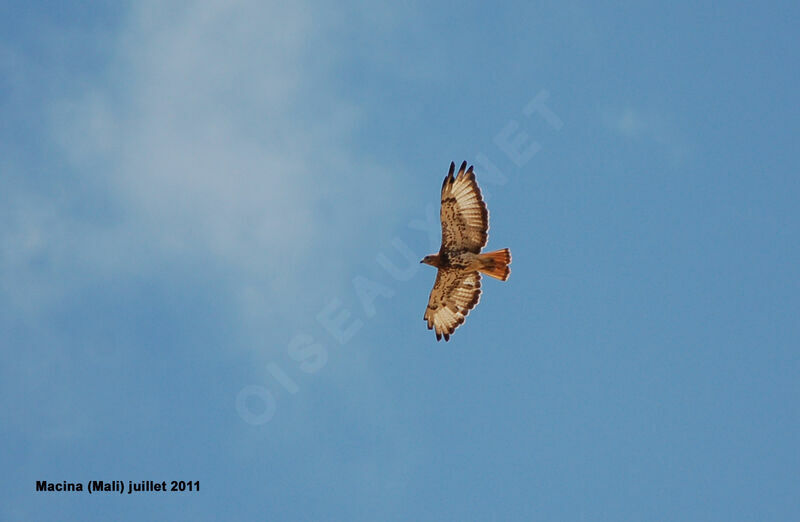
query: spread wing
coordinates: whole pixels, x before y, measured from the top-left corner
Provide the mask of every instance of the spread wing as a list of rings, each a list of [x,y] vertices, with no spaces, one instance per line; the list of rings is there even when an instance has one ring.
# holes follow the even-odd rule
[[[442,185],[441,201],[442,251],[467,251],[477,253],[486,245],[488,238],[488,212],[475,178],[472,165],[465,171],[467,163],[463,162],[457,175],[454,177],[455,164],[451,163],[450,169]]]
[[[441,340],[442,335],[447,342],[456,328],[465,321],[465,317],[474,306],[478,303],[480,295],[480,274],[476,271],[469,271],[453,269],[439,268],[424,317],[427,322],[428,329],[435,329],[437,340]]]

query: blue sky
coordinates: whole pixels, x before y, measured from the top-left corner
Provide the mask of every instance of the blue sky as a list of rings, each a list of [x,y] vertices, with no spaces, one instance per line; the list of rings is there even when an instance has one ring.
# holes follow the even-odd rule
[[[1,519],[386,520],[791,520],[800,517],[800,387],[799,166],[795,147],[800,130],[798,4],[774,2],[764,7],[670,3],[520,3],[489,9],[484,4],[196,2],[69,3],[39,1],[0,6],[0,295]],[[450,161],[474,163],[491,212],[490,248],[511,247],[514,258],[509,282],[485,281],[482,301],[448,343],[437,343],[421,319],[435,272],[415,261],[436,250],[438,191]],[[123,496],[35,492],[35,480],[83,482],[101,480],[200,480],[201,492]],[[546,110],[524,110],[538,99]]]

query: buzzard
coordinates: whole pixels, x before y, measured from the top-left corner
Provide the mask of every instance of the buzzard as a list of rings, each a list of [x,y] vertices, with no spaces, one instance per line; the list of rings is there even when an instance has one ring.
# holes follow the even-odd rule
[[[447,341],[456,328],[465,321],[466,314],[479,302],[481,272],[502,281],[508,280],[510,272],[511,254],[508,248],[483,254],[479,253],[488,241],[488,211],[481,195],[472,166],[467,169],[467,163],[463,162],[458,172],[454,177],[455,164],[451,163],[449,171],[443,182],[441,194],[441,212],[442,240],[439,253],[426,256],[421,262],[439,268],[424,316],[428,329],[434,329],[438,341],[443,337]]]

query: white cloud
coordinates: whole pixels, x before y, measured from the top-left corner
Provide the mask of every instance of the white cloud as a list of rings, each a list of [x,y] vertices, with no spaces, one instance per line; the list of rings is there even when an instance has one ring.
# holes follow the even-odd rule
[[[608,124],[622,135],[630,137],[639,136],[647,130],[647,125],[641,115],[629,107],[626,107],[619,112],[613,115],[608,115]]]
[[[283,307],[306,307],[316,282],[322,283],[320,301],[328,298],[338,282],[347,283],[347,249],[357,247],[363,235],[380,227],[387,212],[400,203],[396,197],[396,177],[389,175],[389,168],[361,159],[349,140],[361,117],[357,108],[343,96],[325,88],[333,66],[327,64],[324,21],[301,4],[249,2],[230,3],[204,2],[182,4],[136,3],[111,53],[112,59],[97,77],[83,80],[87,89],[79,96],[51,100],[51,135],[65,159],[65,172],[53,172],[53,176],[74,175],[74,185],[91,189],[70,191],[60,197],[15,189],[8,218],[12,226],[3,236],[2,282],[20,295],[36,284],[54,294],[66,292],[81,284],[80,275],[117,277],[157,270],[164,258],[190,263],[207,258],[230,268],[232,292],[251,296],[242,303],[275,302],[271,297],[253,299],[253,292],[280,296]],[[85,217],[75,210],[98,201],[80,201],[87,194],[105,199],[109,211],[102,217]],[[30,269],[36,255],[50,259],[50,274]]]
[[[349,138],[363,116],[347,98],[325,87],[330,67],[319,60],[325,32],[301,5],[280,3],[188,4],[178,11],[169,4],[139,2],[122,29],[104,69],[92,77],[71,79],[87,88],[76,97],[73,87],[46,100],[49,123],[34,140],[51,159],[38,180],[29,182],[25,154],[0,159],[7,176],[0,179],[4,204],[0,209],[0,327],[15,332],[12,349],[2,351],[4,406],[16,408],[11,428],[35,439],[50,438],[66,441],[105,429],[98,423],[106,407],[94,388],[100,380],[87,374],[98,368],[136,368],[148,359],[147,346],[138,346],[126,326],[126,295],[88,304],[88,315],[80,309],[103,292],[126,291],[143,282],[162,281],[210,264],[221,277],[206,282],[222,303],[233,303],[228,344],[211,357],[234,357],[244,372],[269,360],[286,361],[286,342],[302,329],[319,329],[314,316],[332,298],[352,295],[353,260],[374,260],[376,242],[405,202],[398,188],[403,180],[388,167],[365,160]],[[108,312],[124,332],[109,334],[100,318],[90,315],[107,301],[125,310]],[[145,395],[137,419],[158,414],[156,395]],[[116,334],[125,348],[114,349]],[[187,347],[169,346],[170,354]],[[55,390],[59,401],[48,401]]]
[[[679,135],[676,124],[660,112],[655,110],[646,110],[629,106],[622,107],[605,107],[600,111],[603,122],[607,128],[628,139],[637,140],[649,140],[668,151],[674,162],[680,162],[689,152],[689,147]]]

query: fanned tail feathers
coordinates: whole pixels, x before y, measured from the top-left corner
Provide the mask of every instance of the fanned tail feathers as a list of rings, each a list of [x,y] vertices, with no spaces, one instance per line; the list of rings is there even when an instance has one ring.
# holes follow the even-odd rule
[[[478,259],[480,263],[478,270],[487,275],[503,281],[507,280],[510,274],[511,256],[509,248],[478,255]]]

